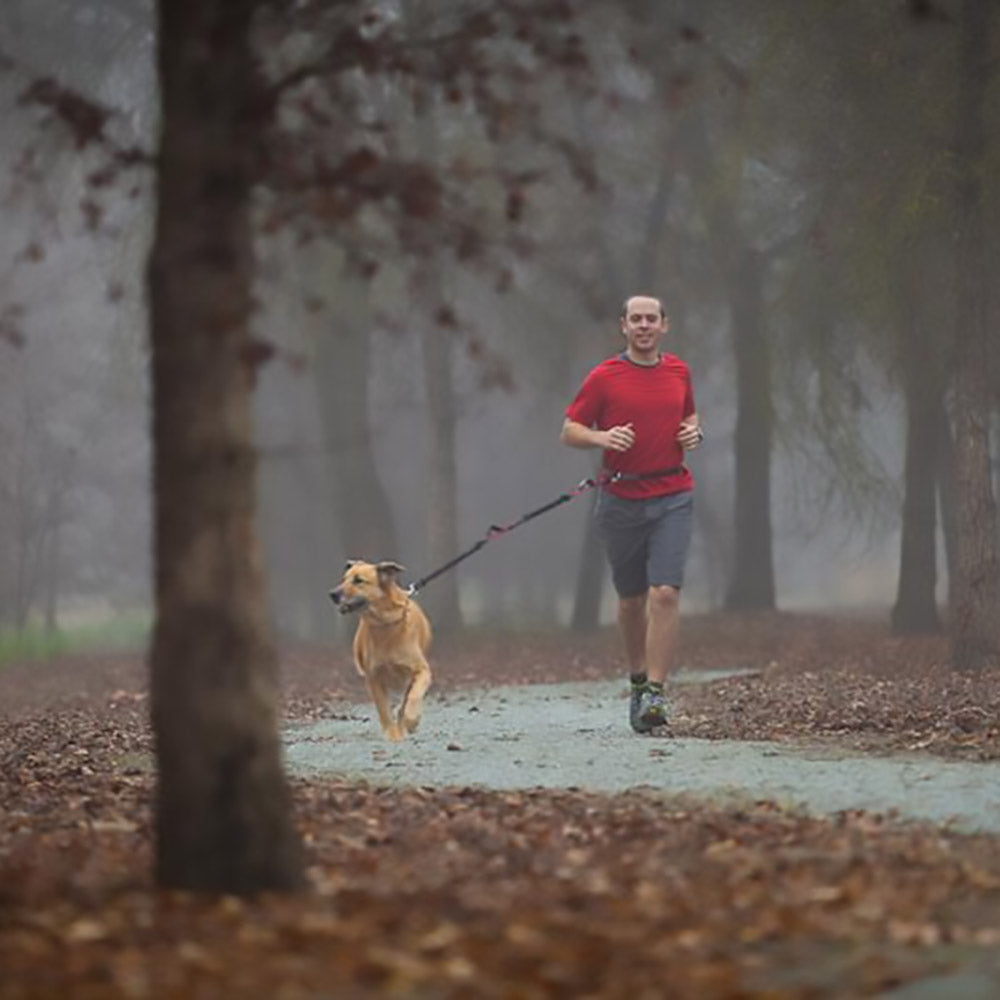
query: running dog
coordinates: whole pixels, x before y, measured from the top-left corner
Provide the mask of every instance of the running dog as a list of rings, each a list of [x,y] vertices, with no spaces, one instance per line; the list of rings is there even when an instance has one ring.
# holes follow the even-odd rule
[[[426,654],[431,642],[432,630],[425,613],[396,582],[397,575],[405,568],[391,560],[374,563],[351,559],[346,565],[341,583],[328,594],[342,614],[358,611],[361,617],[352,643],[354,660],[377,710],[382,730],[388,740],[395,742],[416,730],[420,721],[424,696],[431,683],[431,673]],[[390,711],[389,694],[402,690],[402,699],[394,712]]]

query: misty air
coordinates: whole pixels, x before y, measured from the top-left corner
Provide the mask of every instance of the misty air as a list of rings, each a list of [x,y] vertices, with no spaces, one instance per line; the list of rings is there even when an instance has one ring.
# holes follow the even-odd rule
[[[0,28],[0,1000],[58,997],[804,997],[968,998],[1000,995],[1000,113],[1000,5],[994,0],[371,0],[7,0]]]

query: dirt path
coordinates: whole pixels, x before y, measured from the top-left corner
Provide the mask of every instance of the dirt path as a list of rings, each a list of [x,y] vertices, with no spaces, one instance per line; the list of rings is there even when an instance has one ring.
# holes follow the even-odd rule
[[[305,775],[327,772],[379,785],[476,786],[492,788],[573,787],[610,793],[644,785],[668,793],[688,793],[719,800],[766,800],[818,814],[856,809],[897,813],[901,818],[952,824],[956,830],[1000,833],[1000,764],[945,761],[921,754],[863,755],[821,745],[638,737],[627,728],[627,690],[620,681],[507,686],[428,697],[421,731],[401,745],[384,741],[369,706],[360,703],[339,719],[288,727],[285,732],[286,760],[291,771]]]

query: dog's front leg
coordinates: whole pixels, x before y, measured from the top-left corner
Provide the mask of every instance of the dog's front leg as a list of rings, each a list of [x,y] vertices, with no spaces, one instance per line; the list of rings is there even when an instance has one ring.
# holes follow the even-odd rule
[[[386,692],[380,680],[366,674],[366,681],[369,693],[377,710],[381,727],[385,735],[390,741],[397,742],[403,739],[405,734],[401,726],[392,717],[389,706]]]
[[[400,706],[399,715],[400,721],[407,731],[412,733],[418,728],[422,712],[423,698],[431,683],[431,671],[425,664],[414,676]]]

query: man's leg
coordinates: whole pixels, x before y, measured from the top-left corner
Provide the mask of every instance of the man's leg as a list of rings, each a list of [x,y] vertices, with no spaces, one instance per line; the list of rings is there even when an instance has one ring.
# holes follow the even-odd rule
[[[646,663],[648,614],[647,609],[648,587],[647,573],[649,525],[644,505],[602,495],[598,507],[597,521],[606,549],[616,592],[619,596],[618,621],[629,670],[630,689],[629,714],[630,725],[636,732],[647,733],[652,727],[639,721],[641,702],[647,688]]]
[[[640,731],[647,731],[667,722],[667,713],[663,685],[672,668],[679,620],[679,590],[669,585],[658,585],[650,588],[648,602],[648,619],[646,649],[646,662],[648,677],[645,687],[639,698],[636,715],[637,724],[632,727]]]
[[[619,598],[619,607],[618,620],[624,644],[629,671],[630,689],[629,720],[632,730],[641,733],[649,732],[652,727],[640,721],[642,699],[647,689],[647,677],[645,667],[645,661],[647,641],[647,598],[645,593],[635,597]]]
[[[648,602],[648,624],[645,630],[645,646],[644,653],[646,670],[650,681],[663,684],[673,668],[679,625],[679,589],[668,585],[658,585],[650,588]]]
[[[665,497],[660,501],[662,511],[651,538],[649,562],[649,578],[655,583],[649,588],[647,642],[645,652],[645,661],[650,683],[662,684],[673,671],[679,626],[679,607],[680,591],[692,531],[693,498],[689,492]]]
[[[623,597],[619,599],[618,619],[630,674],[644,673],[646,669],[647,641],[647,596],[643,594],[635,597]]]

